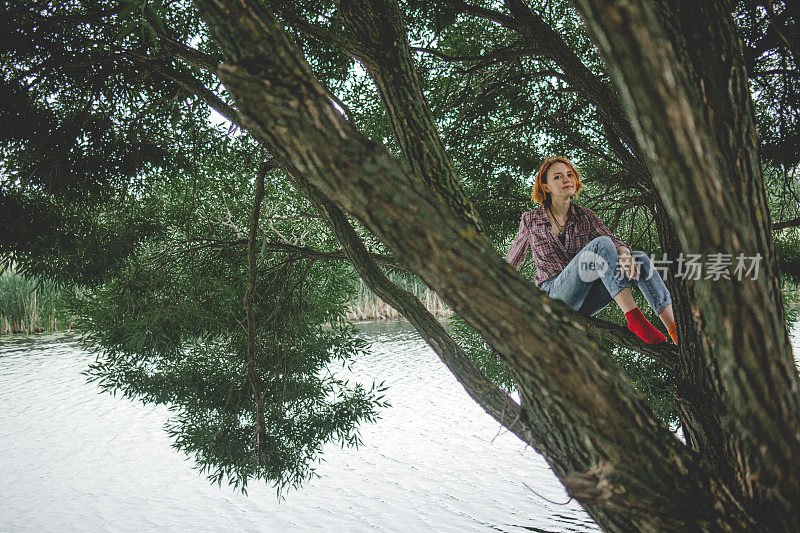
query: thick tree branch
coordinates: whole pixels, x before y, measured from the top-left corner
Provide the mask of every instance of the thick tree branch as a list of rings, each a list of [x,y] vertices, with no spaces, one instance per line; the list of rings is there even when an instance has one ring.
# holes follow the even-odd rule
[[[462,217],[482,233],[482,223],[472,203],[462,191],[457,177],[437,130],[417,76],[401,13],[396,3],[389,0],[345,0],[340,7],[346,27],[374,62],[366,68],[379,89],[396,138],[413,171],[413,175],[421,179],[432,192],[441,196],[458,216]]]
[[[199,51],[183,43],[161,34],[161,45],[164,50],[173,56],[181,59],[190,65],[204,70],[215,71],[219,64],[219,60],[212,56]]]
[[[462,0],[444,0],[444,2],[452,6],[460,12],[473,15],[482,18],[496,22],[505,27],[521,33],[524,29],[523,25],[513,17],[497,11],[468,3]]]
[[[694,281],[692,290],[696,291],[696,314],[708,320],[700,338],[705,354],[714,353],[696,368],[713,389],[712,408],[718,412],[728,439],[728,456],[737,475],[737,491],[763,524],[800,529],[800,520],[791,502],[800,501],[800,385],[785,325],[776,264],[747,80],[736,29],[723,3],[662,2],[647,0],[576,0],[611,72],[669,217],[674,222],[683,248],[694,253],[724,253],[764,259],[758,278]]]
[[[391,282],[377,266],[342,211],[313,186],[305,180],[293,169],[287,169],[287,173],[296,188],[323,213],[331,228],[362,279],[373,292],[407,318],[423,338],[437,354],[442,362],[446,365],[473,400],[498,422],[525,442],[533,446],[530,433],[521,422],[520,406],[506,393],[485,376],[479,368],[436,319],[414,295]]]
[[[339,33],[334,33],[318,25],[312,24],[286,11],[283,10],[277,13],[281,17],[287,26],[314,40],[338,50],[349,56],[354,58],[361,62],[364,67],[368,68],[374,64],[374,59],[370,56],[368,51],[359,42]]]
[[[620,347],[631,350],[651,358],[669,368],[676,368],[678,359],[678,351],[675,345],[667,342],[656,344],[645,343],[631,333],[627,328],[611,322],[592,317],[587,317],[577,314],[574,319],[605,340],[611,342]]]
[[[541,291],[531,291],[531,284],[502,259],[490,244],[437,195],[433,196],[420,180],[415,180],[384,150],[359,134],[334,110],[301,54],[261,4],[253,0],[198,0],[201,10],[230,60],[218,72],[235,98],[249,131],[292,164],[328,197],[347,208],[480,333],[504,359],[515,376],[521,392],[523,410],[538,446],[562,480],[571,474],[593,479],[605,497],[578,496],[594,515],[609,527],[632,529],[683,529],[688,522],[698,528],[745,528],[747,518],[703,459],[685,449],[655,418],[618,368],[597,352],[596,337],[570,319],[575,313],[561,301],[551,300]],[[642,472],[651,472],[648,480],[642,480]]]

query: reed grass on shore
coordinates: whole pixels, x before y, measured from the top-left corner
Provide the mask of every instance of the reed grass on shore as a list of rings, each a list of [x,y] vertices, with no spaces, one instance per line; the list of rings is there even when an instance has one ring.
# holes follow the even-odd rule
[[[393,319],[403,317],[400,313],[378,297],[365,284],[360,280],[357,294],[350,302],[346,316],[347,319],[356,321]],[[437,294],[420,282],[410,282],[400,278],[391,280],[399,286],[415,295],[435,317],[452,316],[452,310],[447,307]]]
[[[59,290],[49,283],[40,283],[34,279],[28,279],[12,270],[8,270],[0,274],[0,334],[26,334],[69,330],[72,325],[72,320],[63,316],[58,307]]]

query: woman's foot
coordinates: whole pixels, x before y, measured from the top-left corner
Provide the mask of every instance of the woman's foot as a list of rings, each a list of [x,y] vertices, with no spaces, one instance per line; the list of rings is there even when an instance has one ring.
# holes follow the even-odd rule
[[[676,331],[676,323],[673,321],[671,325],[670,325],[668,329],[668,333],[676,345],[678,344],[678,339]]]
[[[644,316],[639,308],[637,306],[624,314],[628,323],[628,329],[633,332],[646,343],[658,343],[665,342],[666,337],[653,326]]]

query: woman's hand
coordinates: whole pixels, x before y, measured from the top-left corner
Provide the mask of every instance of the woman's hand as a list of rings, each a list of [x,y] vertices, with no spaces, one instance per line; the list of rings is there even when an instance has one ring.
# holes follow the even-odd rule
[[[628,278],[633,280],[638,279],[638,266],[635,261],[628,248],[626,247],[618,247],[617,249],[619,256],[619,269],[626,274]]]

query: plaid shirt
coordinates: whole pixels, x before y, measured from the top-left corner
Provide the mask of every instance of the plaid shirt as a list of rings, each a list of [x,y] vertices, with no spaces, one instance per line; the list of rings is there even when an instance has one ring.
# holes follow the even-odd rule
[[[552,231],[550,221],[543,206],[527,212],[523,213],[518,232],[504,259],[516,268],[523,264],[531,250],[536,268],[535,284],[539,287],[545,281],[558,275],[576,254],[594,238],[605,235],[610,237],[617,247],[623,246],[632,249],[628,244],[615,236],[591,209],[583,207],[571,202],[565,227],[566,240],[563,245]]]

